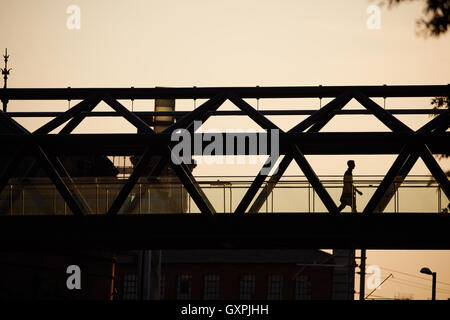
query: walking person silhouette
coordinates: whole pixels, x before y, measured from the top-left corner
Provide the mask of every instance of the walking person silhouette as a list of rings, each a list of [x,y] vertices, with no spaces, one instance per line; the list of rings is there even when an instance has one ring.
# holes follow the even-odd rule
[[[346,162],[348,167],[344,174],[343,180],[344,184],[342,192],[340,199],[341,204],[338,208],[338,212],[341,212],[348,204],[352,209],[352,213],[357,213],[356,204],[356,191],[360,195],[364,194],[356,188],[353,184],[353,177],[352,172],[355,167],[355,162],[352,160],[350,160]]]

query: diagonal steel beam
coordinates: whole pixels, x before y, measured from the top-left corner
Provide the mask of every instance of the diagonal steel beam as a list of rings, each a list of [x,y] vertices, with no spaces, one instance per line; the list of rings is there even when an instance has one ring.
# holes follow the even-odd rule
[[[266,130],[273,129],[277,129],[281,131],[278,126],[277,126],[255,109],[245,101],[234,93],[233,92],[229,92],[228,91],[227,96],[229,100],[246,114],[255,122],[261,127]]]
[[[9,117],[10,116],[0,110],[0,127],[9,129],[9,130],[14,132],[18,134],[24,134],[29,132],[26,129],[13,119]],[[1,132],[4,133],[6,132]]]
[[[420,146],[420,156],[430,171],[434,178],[438,181],[447,197],[450,199],[450,185],[449,180],[447,176],[443,171],[430,151],[426,145]]]
[[[168,166],[167,160],[163,157],[159,156],[159,158],[157,164],[152,169],[148,175],[147,178],[155,179],[160,176],[161,172]]]
[[[314,113],[310,116],[292,128],[289,132],[302,132],[309,128],[312,125],[328,117],[332,111],[340,109],[346,105],[353,97],[353,93],[349,91],[346,91],[335,98],[322,108]]]
[[[143,171],[144,171],[152,155],[152,153],[149,147],[147,147],[144,152],[137,164],[132,173],[126,182],[113,202],[106,215],[112,216],[116,216],[128,196],[136,184]],[[103,99],[108,105],[121,115],[134,126],[140,131],[145,133],[154,135],[156,134],[153,129],[148,126],[144,121],[131,112],[120,103],[116,100],[110,96],[106,95]]]
[[[219,98],[217,103],[210,108],[205,112],[203,112],[200,116],[199,114],[195,120],[202,122],[200,123],[205,123],[208,119],[214,115],[214,112],[217,112],[217,109],[227,100],[224,93],[223,93],[223,97],[221,94],[221,99]],[[189,125],[185,125],[184,127],[189,130],[193,135],[194,131],[194,127],[193,120]],[[201,108],[201,106],[197,108],[193,111],[193,112]]]
[[[404,163],[400,168],[398,172],[385,192],[381,197],[376,200],[377,201],[375,209],[370,212],[379,213],[383,212],[386,207],[389,203],[397,190],[399,186],[403,182],[410,171],[419,158],[419,154],[417,150],[413,150],[407,157]]]
[[[154,130],[152,129],[141,119],[126,108],[120,103],[109,95],[105,95],[103,99],[107,104],[134,126],[139,130],[146,133],[154,133]]]
[[[283,158],[279,164],[275,175],[272,175],[267,183],[267,187],[263,190],[261,190],[256,199],[248,211],[250,213],[258,213],[261,208],[283,175],[293,159],[292,155],[290,153],[286,153]],[[259,172],[257,178],[262,175]]]
[[[298,165],[304,173],[311,185],[318,195],[324,204],[327,209],[329,213],[337,213],[338,210],[336,205],[326,190],[310,165],[298,147],[295,144],[292,148],[292,153],[294,158]]]
[[[216,111],[226,100],[225,93],[220,93],[215,96],[209,100],[205,102],[200,106],[194,110],[188,113],[180,119],[170,126],[163,131],[163,133],[170,133],[177,129],[185,128],[191,131],[191,134],[193,134],[193,120],[199,120],[203,123],[212,115],[211,112]],[[151,172],[151,176],[155,178],[158,177],[167,165],[167,159],[163,157],[159,159],[159,160],[153,171]]]
[[[215,211],[212,205],[184,163],[177,165],[173,163],[169,160],[169,162],[178,177],[201,211],[203,213],[209,215],[215,213]],[[136,167],[129,179],[119,194],[120,198],[113,203],[114,207],[111,207],[109,211],[109,215],[116,215],[118,211],[136,183],[142,172],[144,165],[150,158],[150,152],[145,154],[144,161],[138,161],[143,164],[138,168]],[[112,97],[106,96],[104,100],[108,104],[115,110],[122,115],[131,123],[144,133],[155,134],[155,132],[144,122],[124,107]],[[168,145],[163,151],[170,160],[171,155],[171,150]],[[136,169],[140,169],[135,173]]]
[[[151,182],[155,183],[159,182],[154,178],[153,173],[153,171],[160,170],[156,167],[160,164],[161,164],[165,167],[167,164],[165,160],[161,162],[161,156],[154,156],[158,158],[159,158],[156,166],[152,168],[150,172],[147,176],[147,179],[155,179],[155,180]],[[130,203],[124,211],[126,212],[130,212],[136,208],[136,207],[139,203],[139,197],[135,197]],[[144,184],[139,190],[140,196],[145,195],[150,187],[149,186],[148,184]]]
[[[190,195],[197,206],[203,214],[210,216],[216,212],[213,206],[195,179],[192,175],[190,171],[185,164],[181,162],[180,166],[175,164],[172,161],[168,160],[169,164],[173,169],[175,173],[185,187],[187,191]],[[166,156],[170,157],[170,154]]]
[[[117,215],[120,209],[128,196],[136,184],[140,176],[142,176],[143,171],[145,170],[152,155],[151,151],[148,146],[145,151],[141,157],[132,173],[114,201],[106,214],[112,216]]]
[[[190,173],[190,170],[185,166],[184,169],[178,170],[174,170],[177,176],[188,191],[188,192],[192,198],[192,194],[196,194],[199,195],[199,198],[193,198],[194,202],[196,203],[199,208],[203,208],[203,212],[208,212],[215,213],[215,209],[210,202],[195,179]],[[133,210],[139,202],[137,196],[130,204],[128,207],[128,210]],[[148,178],[154,178],[157,176],[154,174],[154,170],[160,172],[158,168],[154,167],[150,174],[149,173]],[[158,162],[157,167],[160,163],[164,167],[168,165],[168,161],[164,159],[164,160]],[[144,187],[141,194],[143,194],[147,191],[148,187]],[[183,180],[178,177],[179,173],[184,176]],[[192,193],[187,189],[188,184]],[[185,176],[184,172],[188,172]],[[171,166],[175,166],[174,164]]]
[[[390,113],[384,109],[371,99],[365,95],[358,91],[354,91],[354,96],[357,101],[368,110],[376,117],[385,125],[390,129],[395,132],[395,131],[399,132],[404,131],[413,131],[409,127],[402,122],[396,118]]]
[[[88,115],[84,114],[77,114],[79,115],[75,115],[60,131],[59,134],[68,134],[72,132],[86,117]],[[82,113],[88,112],[92,112],[93,109],[100,103],[101,99],[98,97],[93,97],[93,100],[91,104],[86,105],[85,109]]]
[[[434,130],[439,130],[443,132],[445,132],[450,126],[450,109],[447,109],[447,110],[436,117],[421,127],[418,131],[421,131],[430,132]]]
[[[215,111],[226,101],[226,97],[224,93],[220,92],[212,98],[205,102],[200,106],[191,112],[190,112],[184,116],[175,123],[170,126],[163,131],[163,133],[170,133],[177,129],[184,128],[188,129],[193,128],[193,120],[200,120],[204,123],[212,114],[209,112]],[[168,165],[166,157],[161,157],[149,176],[151,176],[154,178],[158,177],[167,165]]]
[[[47,156],[39,146],[37,148],[37,153],[42,161],[43,165],[45,165],[44,169],[48,172],[50,170],[56,170],[56,177],[53,172],[48,173],[50,178],[54,182],[55,186],[61,194],[66,202],[70,206],[66,199],[72,202],[73,207],[73,200],[77,206],[79,206],[76,199],[72,193],[61,179],[60,174],[64,174],[72,181],[72,185],[75,186],[73,182],[65,169],[59,161],[58,157],[54,157],[54,159],[49,160]],[[0,118],[7,122],[10,128],[14,131],[21,135],[30,135],[30,132],[15,121],[4,114],[0,114]],[[91,211],[86,201],[77,188],[73,191],[79,199],[78,199],[84,206],[81,212],[89,212]],[[37,170],[38,165],[35,159],[33,159],[29,166],[25,169],[24,174],[26,175]],[[9,172],[9,177],[13,174],[14,168],[8,170]],[[68,196],[66,192],[65,188],[70,191]],[[75,206],[74,210],[78,210]],[[20,158],[15,160],[21,160]],[[10,179],[8,178],[6,182]],[[5,181],[0,181],[2,183]],[[50,161],[47,163],[46,161]],[[64,192],[65,196],[63,196]]]
[[[29,131],[22,126],[16,121],[7,115],[7,114],[0,110],[0,119],[1,123],[12,131],[13,131],[18,134],[23,134],[21,135],[29,134]]]
[[[442,188],[446,195],[450,198],[449,181],[446,175],[433,156],[426,144],[425,144],[420,147],[419,152],[420,156],[427,167],[430,171],[434,178],[440,183]]]
[[[180,165],[175,164],[170,160],[171,154],[171,149],[167,146],[165,150],[161,150],[160,153],[169,158],[166,162],[172,167],[176,175],[184,186],[196,204],[203,214],[210,215],[215,213],[215,210],[207,197],[187,167],[184,163],[178,164]],[[139,178],[142,174],[142,170],[143,170],[153,154],[149,149],[142,157],[133,172],[124,186],[108,212],[108,215],[115,216],[122,206],[124,201],[136,184]]]
[[[37,146],[36,151],[38,157],[41,161],[43,167],[59,192],[71,210],[73,214],[79,216],[83,216],[84,214],[82,209],[75,199],[73,195],[58,173],[53,164],[44,151],[41,147]]]
[[[69,190],[81,208],[83,212],[89,214],[93,213],[93,211],[84,197],[67,171],[61,162],[59,158],[51,154],[47,154],[47,156],[51,162],[55,169],[58,174],[63,178],[67,179],[70,183],[67,185]]]
[[[342,109],[352,98],[352,93],[348,92],[345,92],[328,103],[322,108],[316,112],[313,118],[308,118],[303,121],[288,131],[288,132],[303,131],[310,127],[309,132],[319,132],[334,116],[333,110],[334,111]],[[255,201],[249,210],[250,213],[254,213],[258,212],[281,178],[284,174],[293,159],[292,153],[287,152],[280,163],[277,170],[277,174],[270,177],[265,190],[261,190]]]
[[[256,123],[261,127],[267,131],[272,130],[280,130],[283,134],[283,131],[277,126],[259,112],[257,111],[245,101],[234,93],[228,91],[227,96],[229,100],[246,114]],[[266,166],[272,164],[266,161],[263,167],[255,178],[237,207],[234,213],[237,214],[243,214],[246,210],[265,180],[268,174],[262,174],[262,171]],[[271,161],[270,157],[267,161]]]
[[[13,173],[19,166],[22,160],[22,156],[23,150],[15,150],[9,157],[5,159],[7,161],[4,165],[3,170],[0,175],[0,194],[1,194],[3,190],[8,183]]]
[[[251,202],[267,177],[267,174],[263,174],[261,173],[263,169],[261,169],[258,174],[255,178],[237,207],[234,212],[236,214],[244,214]],[[264,168],[267,164],[271,164],[266,162],[263,167]]]
[[[365,214],[373,213],[384,195],[385,195],[389,188],[392,184],[397,176],[399,171],[404,165],[411,153],[412,148],[407,144],[400,153],[390,168],[375,192],[372,196],[364,209],[362,213]],[[414,162],[412,165],[414,165],[415,161]]]
[[[417,130],[417,132],[445,132],[450,126],[450,108],[443,113],[436,117],[434,119],[427,123]]]
[[[381,196],[377,200],[377,204],[373,211],[369,212],[382,212],[389,203],[394,195],[398,187],[404,180],[409,173],[412,168],[419,158],[420,154],[418,150],[413,150],[409,155],[404,163],[399,170],[395,177],[396,183],[391,183],[384,194],[380,191]],[[450,126],[450,122],[448,122],[448,117],[450,113],[447,109],[447,112],[442,114],[426,124],[416,131],[417,133],[429,131],[433,130],[436,132],[445,132],[448,128]]]
[[[107,213],[108,215],[113,216],[117,215],[122,206],[139,179],[146,168],[153,154],[149,148],[146,148],[144,152],[129,178],[120,191]],[[121,115],[141,132],[149,134],[156,134],[154,130],[146,123],[112,97],[107,95],[103,100],[112,108]]]
[[[206,117],[206,120],[210,115],[206,113],[209,111],[215,111],[226,100],[224,94],[220,93],[204,103],[193,111],[189,113],[179,120],[174,124],[165,129],[163,132],[170,132],[177,129],[186,127],[191,125],[193,121],[200,117]],[[114,99],[108,96],[108,101],[105,101],[118,112],[124,115],[126,114],[129,121],[140,130],[143,132],[154,133],[154,132],[148,125],[131,113],[124,107]],[[167,160],[165,157],[161,157],[154,169],[151,173],[152,177],[158,177],[167,164]]]
[[[177,129],[185,128],[186,129],[191,126],[194,120],[207,119],[211,116],[210,111],[216,111],[226,100],[225,94],[222,91],[212,98],[205,102],[200,106],[187,114],[170,126],[163,131],[163,133],[170,133]]]
[[[25,150],[21,149],[16,149],[6,158],[6,162],[0,176],[0,193],[2,192],[11,177],[13,173],[19,166],[22,160],[22,155]],[[4,112],[0,110],[0,120],[2,125],[6,127],[20,135],[28,134],[28,131],[24,128],[18,123],[5,114]]]
[[[98,95],[92,95],[87,98],[65,112],[61,115],[53,119],[33,132],[33,134],[47,134],[58,127],[62,124],[86,110],[98,99]]]
[[[355,98],[365,107],[370,111],[384,124],[394,132],[414,132],[409,127],[385,110],[371,99],[360,92],[356,91],[354,92]],[[423,144],[418,150],[420,156],[434,177],[441,185],[446,195],[449,193],[448,187],[449,183],[447,177],[435,160],[427,146]],[[443,122],[445,125],[445,120],[449,115],[445,113],[439,116],[439,119],[435,119],[417,131],[420,132],[434,128]],[[396,174],[405,165],[403,172],[409,172],[414,164],[417,160],[413,155],[408,163],[405,163],[406,159],[405,158],[401,166],[397,168]],[[388,189],[389,188],[383,185],[383,188],[379,191],[383,194],[375,193],[372,197],[373,199],[376,195],[377,205]],[[374,206],[373,201],[369,201],[364,212],[365,213],[374,211],[376,205]],[[401,158],[399,154],[398,158],[402,159],[405,155],[403,153]],[[387,181],[392,180],[391,184],[394,178]],[[398,164],[395,161],[394,164]]]

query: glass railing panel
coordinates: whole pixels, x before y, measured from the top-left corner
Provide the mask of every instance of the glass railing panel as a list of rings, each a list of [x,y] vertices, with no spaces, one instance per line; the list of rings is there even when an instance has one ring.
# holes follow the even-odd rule
[[[308,212],[310,205],[308,199],[309,195],[312,191],[312,189],[308,189],[307,185],[303,184],[285,183],[280,183],[276,185],[273,191],[273,213],[284,212]]]
[[[6,197],[1,199],[2,207],[9,201],[9,214],[14,216],[21,215],[59,215],[72,214],[62,197],[48,178],[34,178],[19,181],[15,179],[10,184],[5,187],[4,191],[7,190]]]
[[[257,199],[258,195],[263,194],[266,199],[262,204],[258,212],[256,213],[273,213],[275,209],[273,205],[274,196],[274,192],[268,192],[267,186],[262,185],[264,186],[260,188],[259,189],[255,197],[248,208],[247,211],[252,207]]]
[[[205,195],[213,206],[217,214],[218,213],[230,213],[230,201],[229,192],[227,192],[227,188],[223,184],[217,183],[215,184],[200,184],[200,188],[201,187]]]
[[[428,213],[435,212],[433,213],[439,212],[438,203],[438,191],[437,187],[417,186],[411,185],[407,186],[403,184],[397,191],[398,195],[399,207],[399,212],[430,212]]]
[[[99,190],[99,185],[96,181],[89,178],[85,178],[81,179],[72,180],[75,184],[67,184],[76,197],[78,197],[80,201],[86,209],[88,213],[93,214],[104,214],[106,211],[106,205],[102,205],[101,198]]]
[[[188,197],[188,208],[187,213],[190,214],[199,214],[201,213],[198,207],[195,202],[189,194]]]
[[[232,193],[230,203],[231,201],[231,212],[234,212],[238,206],[248,189],[250,185],[251,184],[247,184],[239,183],[237,184],[232,186]]]
[[[52,182],[47,178],[32,178],[25,181],[12,180],[0,193],[0,215],[54,215],[72,214],[70,210]],[[168,179],[158,182],[140,179],[128,196],[118,214],[181,213],[199,213],[199,209],[179,181],[169,181]],[[386,195],[379,209],[383,212],[441,212],[448,203],[447,197],[429,177],[413,178],[404,181],[399,188],[393,186]],[[317,194],[305,179],[300,177],[296,180],[291,177],[279,182],[260,208],[259,213],[304,212],[328,212]],[[106,214],[127,180],[114,178],[77,178],[75,179],[63,179],[68,187],[80,200],[83,205],[93,214]],[[229,213],[235,210],[251,184],[251,179],[246,179],[219,181],[210,178],[206,180],[200,180],[200,186],[218,213]],[[356,195],[357,211],[361,213],[379,185],[382,177],[366,179],[355,177],[354,184],[364,195]],[[325,177],[320,180],[337,206],[339,206],[343,180],[339,177]],[[257,195],[266,190],[267,182],[258,190]],[[350,212],[352,208],[346,207],[342,212]],[[249,207],[257,200],[255,196]]]
[[[11,199],[10,194],[11,190],[11,185],[7,184],[0,193],[0,216],[9,215],[13,214],[12,213]]]

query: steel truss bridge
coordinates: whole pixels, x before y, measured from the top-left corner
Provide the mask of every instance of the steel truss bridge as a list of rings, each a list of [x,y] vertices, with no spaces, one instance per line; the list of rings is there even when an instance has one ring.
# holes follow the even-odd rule
[[[405,97],[410,98],[450,96],[450,85],[430,85],[425,86],[343,86],[287,87],[159,88],[78,88],[56,89],[0,89],[0,99],[5,104],[18,100],[82,100],[65,112],[0,112],[0,142],[1,146],[0,197],[12,203],[0,215],[0,249],[65,248],[188,248],[236,248],[273,247],[399,249],[405,248],[430,249],[450,249],[450,216],[438,212],[386,212],[385,208],[420,157],[433,176],[439,192],[450,198],[449,180],[433,155],[449,153],[450,110],[435,110],[436,117],[415,131],[398,119],[395,115],[430,114],[431,109],[384,109],[371,98]],[[178,129],[186,129],[193,133],[193,121],[198,120],[204,122],[211,116],[247,116],[265,130],[279,129],[280,159],[276,175],[269,176],[263,169],[250,182],[239,203],[224,214],[218,212],[186,163],[174,164],[171,160],[171,152],[175,142],[171,141],[171,133]],[[336,203],[305,157],[312,155],[368,154],[398,155],[360,213],[339,215]],[[131,156],[140,155],[130,175],[119,184],[119,188],[103,212],[94,211],[86,194],[78,188],[81,184],[68,173],[60,159],[86,155]],[[266,213],[262,208],[281,180],[291,162],[297,163],[311,188],[324,206],[324,212],[286,212]],[[38,166],[42,167],[71,215],[58,215],[53,212],[13,214],[13,185],[26,184],[27,175]],[[168,213],[134,214],[138,199],[136,188],[144,184],[146,191],[159,183],[158,178],[168,165],[200,214],[188,214],[185,209]],[[372,114],[391,131],[384,132],[320,132],[335,115],[353,115]],[[132,112],[119,101],[140,99],[206,99],[204,103],[192,111],[170,111]],[[137,129],[137,134],[77,134],[71,133],[86,117],[123,117]],[[266,99],[271,98],[333,98],[329,103],[317,110],[257,110],[243,99]],[[308,115],[305,119],[286,132],[282,130],[266,117],[275,115]],[[53,117],[32,133],[15,121],[17,117]],[[177,119],[161,132],[155,133],[151,122],[143,121],[143,116],[170,116]],[[221,111],[217,110],[228,99],[240,110],[236,111]],[[364,109],[342,110],[351,99],[356,99]],[[114,112],[96,112],[92,110],[103,100]],[[234,155],[251,155],[252,149],[247,140],[245,150],[234,150]],[[26,170],[20,178],[12,176],[27,158]],[[199,152],[193,147],[192,155]],[[149,162],[154,164],[149,172]]]

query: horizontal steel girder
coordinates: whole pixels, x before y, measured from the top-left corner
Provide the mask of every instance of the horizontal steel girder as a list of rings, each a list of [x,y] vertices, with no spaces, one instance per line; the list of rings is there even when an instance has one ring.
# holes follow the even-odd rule
[[[320,86],[292,87],[199,87],[171,88],[19,88],[0,89],[0,99],[19,100],[69,100],[84,99],[94,94],[104,95],[108,94],[115,99],[204,99],[211,98],[219,93],[226,91],[232,91],[241,98],[333,98],[345,91],[350,90],[357,90],[370,97],[423,97],[446,96],[450,91],[448,85],[395,85],[391,86]]]
[[[310,115],[316,112],[318,109],[300,110],[295,110],[293,105],[292,109],[288,108],[281,110],[259,110],[258,112],[264,115],[274,116],[291,115]],[[445,112],[445,110],[439,109],[387,109],[385,110],[392,114],[407,115],[421,115],[440,114]],[[187,115],[190,111],[140,111],[132,113],[138,116],[172,116],[177,119]],[[5,114],[13,118],[21,117],[56,117],[62,115],[64,112],[6,112]],[[214,116],[247,116],[247,114],[239,110],[220,110],[205,112],[209,115]],[[92,112],[81,112],[80,115],[87,117],[121,117],[121,115],[112,111],[94,111]],[[372,115],[370,111],[363,109],[350,109],[348,110],[339,110],[330,112],[335,115]],[[152,124],[154,122],[146,122]]]
[[[74,216],[0,216],[0,251],[16,250],[61,249],[65,248],[88,249],[100,248],[119,249],[185,249],[228,248],[325,248],[408,249],[450,249],[450,216],[441,214],[390,213],[367,215],[356,214],[336,215],[326,213],[306,214],[298,213],[272,214],[244,215],[216,214],[213,221],[201,214],[131,215],[110,217],[98,215],[78,217]]]
[[[280,136],[280,154],[285,154],[288,144],[294,142],[300,146],[304,154],[330,155],[335,154],[398,154],[406,143],[427,144],[433,154],[439,154],[448,153],[448,141],[450,141],[450,133],[446,132],[421,133],[405,132],[326,132],[319,133],[310,132],[302,133],[286,133]],[[93,154],[116,155],[129,155],[142,153],[147,145],[153,146],[157,155],[157,149],[168,144],[172,147],[179,142],[170,142],[170,133],[153,135],[147,134],[82,134],[60,135],[0,135],[0,144],[4,153],[9,154],[19,147],[30,148],[37,144],[57,155],[72,155]],[[250,154],[249,140],[245,138],[245,153],[241,152],[235,147],[234,155]],[[220,133],[224,142],[222,152],[226,152],[226,142],[229,137],[224,133]],[[211,142],[203,140],[201,151]],[[242,137],[246,137],[249,133],[233,133]],[[197,155],[196,151],[192,142],[192,155]],[[262,154],[270,153],[270,143],[268,143],[267,152]]]

